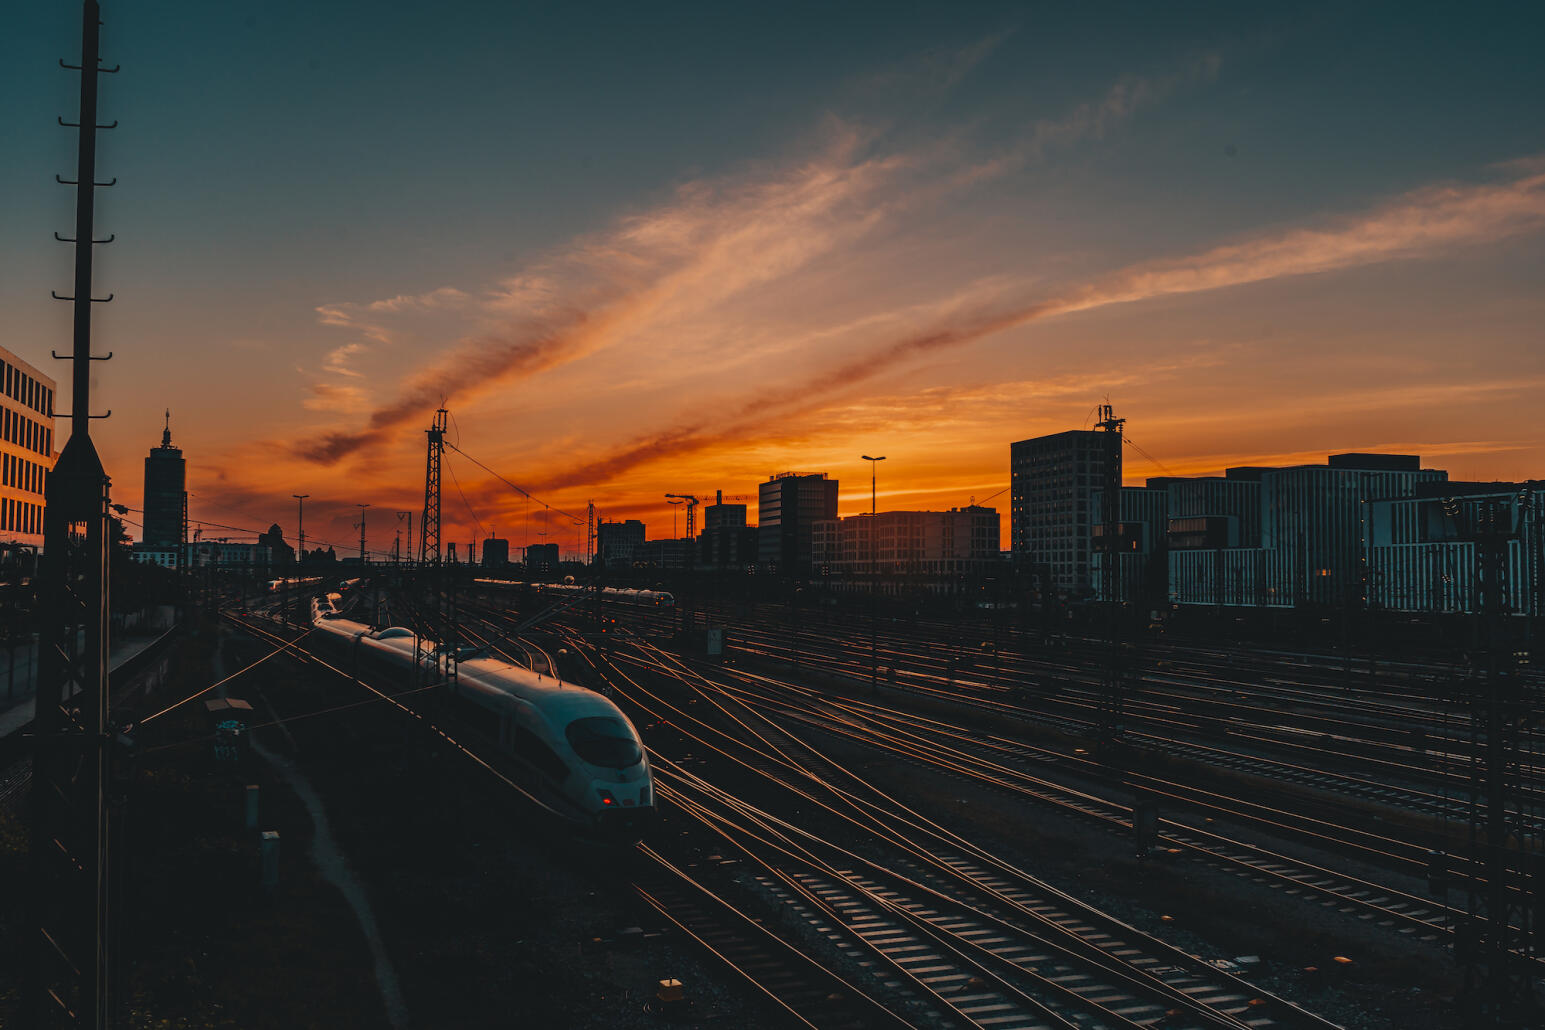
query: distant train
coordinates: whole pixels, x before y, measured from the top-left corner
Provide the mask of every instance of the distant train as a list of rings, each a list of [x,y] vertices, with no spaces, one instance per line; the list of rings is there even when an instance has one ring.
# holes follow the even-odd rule
[[[653,607],[674,607],[676,602],[672,592],[630,588],[601,588],[603,600]],[[559,594],[593,593],[594,587],[571,582],[559,583],[530,583],[492,579],[476,579],[476,583],[487,586],[499,586],[515,588],[528,587],[539,592]]]
[[[302,578],[290,578],[269,580],[267,586],[267,592],[274,593],[296,586],[319,582],[321,577],[304,577]]]
[[[529,771],[533,793],[568,820],[584,828],[636,836],[654,819],[655,795],[651,769],[641,739],[630,721],[608,698],[592,691],[494,658],[476,657],[457,662],[455,681],[444,688],[456,717]],[[438,676],[435,658],[422,656],[412,630],[398,626],[378,630],[332,615],[326,602],[313,608],[313,642],[353,675],[372,674],[401,681],[418,663]]]

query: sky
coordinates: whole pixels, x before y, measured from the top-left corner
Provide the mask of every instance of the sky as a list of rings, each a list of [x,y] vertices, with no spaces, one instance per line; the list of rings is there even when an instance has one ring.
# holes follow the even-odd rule
[[[1315,461],[1340,450],[1413,452],[1458,480],[1544,476],[1545,296],[1545,10],[1537,4],[886,4],[359,3],[232,5],[104,2],[103,120],[120,122],[99,144],[98,235],[117,234],[97,255],[96,345],[93,407],[114,413],[91,428],[119,503],[139,507],[144,453],[158,442],[165,408],[188,463],[193,518],[293,535],[296,493],[306,493],[306,535],[346,546],[364,503],[370,550],[389,549],[402,511],[422,509],[426,430],[441,403],[451,412],[444,539],[584,544],[571,515],[644,519],[651,538],[673,535],[666,493],[749,497],[775,472],[824,472],[840,480],[841,514],[869,510],[869,455],[877,455],[880,509],[944,509],[986,499],[1006,515],[1011,441],[1086,426],[1107,399],[1127,421],[1126,479]],[[53,179],[73,169],[77,79],[56,64],[79,57],[79,7],[58,2],[19,6],[0,47],[0,345],[69,382],[48,351],[69,345],[71,308],[48,297],[70,284],[73,194]]]

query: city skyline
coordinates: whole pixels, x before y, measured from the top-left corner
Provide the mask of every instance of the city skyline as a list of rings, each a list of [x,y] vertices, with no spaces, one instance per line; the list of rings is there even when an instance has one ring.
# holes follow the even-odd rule
[[[316,12],[311,35],[286,34],[286,12],[111,13],[103,51],[126,71],[104,83],[103,175],[120,181],[101,198],[100,292],[119,296],[99,313],[98,403],[116,413],[94,431],[120,502],[141,507],[138,469],[170,405],[174,437],[187,453],[193,517],[233,525],[293,527],[292,493],[307,493],[307,537],[349,543],[359,502],[406,511],[422,504],[423,430],[444,398],[465,451],[561,508],[666,525],[664,493],[743,494],[777,471],[825,471],[843,483],[840,514],[868,509],[866,453],[888,454],[877,488],[886,508],[948,510],[1008,487],[1008,443],[1081,425],[1107,396],[1156,465],[1129,451],[1126,480],[1321,460],[1333,451],[1409,451],[1463,479],[1530,479],[1545,456],[1531,401],[1545,380],[1538,339],[1545,200],[1545,133],[1528,113],[1544,82],[1517,27],[1386,8],[1269,16],[1229,11],[1179,27],[1137,7],[1034,16],[1005,7],[878,17],[873,9],[820,22],[797,10],[757,24],[654,12],[645,53],[608,37],[571,70],[531,55],[534,37],[576,38],[587,30],[578,15],[515,13],[471,5],[432,25],[435,47],[416,50],[407,12]],[[6,116],[22,144],[0,171],[8,196],[0,295],[11,318],[2,344],[39,367],[68,337],[68,308],[47,298],[67,281],[68,252],[48,235],[68,227],[69,193],[51,180],[70,167],[72,138],[51,119],[72,110],[74,81],[35,52],[73,52],[73,11],[22,12],[26,60],[5,60]],[[518,545],[529,520],[520,496],[451,453],[446,539],[482,539],[467,511]],[[630,103],[596,84],[604,67],[649,83]],[[233,56],[250,60],[250,85],[220,70]],[[337,52],[348,27],[365,46]]]

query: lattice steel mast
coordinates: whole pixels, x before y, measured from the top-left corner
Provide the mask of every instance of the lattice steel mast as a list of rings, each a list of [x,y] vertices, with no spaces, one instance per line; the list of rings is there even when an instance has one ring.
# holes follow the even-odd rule
[[[109,481],[90,435],[91,313],[92,298],[94,245],[112,241],[94,239],[94,188],[113,184],[95,181],[96,131],[117,125],[98,125],[98,75],[119,70],[99,67],[100,7],[96,0],[84,0],[82,14],[81,64],[61,66],[80,71],[79,122],[59,124],[78,128],[77,180],[56,180],[76,188],[75,238],[55,237],[75,245],[74,296],[56,298],[74,303],[71,434],[47,483],[32,792],[30,919],[32,956],[29,1009],[34,1026],[107,1026],[110,1020],[108,751],[113,737],[108,721],[108,545]]]

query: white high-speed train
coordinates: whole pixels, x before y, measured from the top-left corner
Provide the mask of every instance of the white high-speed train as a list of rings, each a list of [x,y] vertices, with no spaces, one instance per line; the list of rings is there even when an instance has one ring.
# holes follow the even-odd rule
[[[648,825],[655,813],[654,785],[647,756],[637,730],[613,702],[599,693],[497,659],[478,657],[458,662],[455,682],[442,688],[458,718],[493,745],[529,770],[528,784],[534,794],[573,823],[607,832],[636,833]],[[420,657],[413,630],[395,626],[378,630],[330,614],[331,605],[314,608],[312,642],[339,661],[339,667],[353,675],[402,681],[419,661],[428,670],[436,670],[434,657]]]

